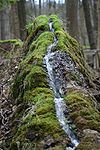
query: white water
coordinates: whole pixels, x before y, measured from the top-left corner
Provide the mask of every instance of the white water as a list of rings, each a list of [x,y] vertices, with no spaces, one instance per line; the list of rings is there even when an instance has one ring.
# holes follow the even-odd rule
[[[46,66],[48,73],[50,85],[54,92],[55,97],[54,102],[55,100],[55,105],[57,117],[59,121],[62,128],[68,136],[69,137],[71,141],[72,147],[69,147],[65,149],[68,150],[75,150],[75,149],[78,145],[79,143],[76,137],[68,124],[67,120],[64,115],[64,111],[68,108],[66,108],[66,104],[64,102],[63,98],[61,98],[61,95],[60,86],[57,87],[58,82],[57,84],[58,81],[59,83],[59,77],[57,81],[56,78],[53,73],[53,68],[52,63],[51,59],[52,60],[55,53],[56,52],[51,52],[52,48],[56,46],[58,42],[56,38],[54,38],[54,43],[49,46],[48,46],[47,50],[47,54],[44,59],[45,61]],[[51,21],[49,24],[50,27],[50,31],[52,32],[55,30],[52,27],[53,23]]]
[[[74,134],[70,128],[64,115],[64,111],[66,108],[66,106],[63,100],[63,98],[59,97],[61,98],[55,98],[55,101],[56,113],[61,126],[62,126],[63,129],[70,139],[73,146],[73,148],[69,147],[65,149],[67,150],[73,150],[77,147],[79,143],[77,139]]]

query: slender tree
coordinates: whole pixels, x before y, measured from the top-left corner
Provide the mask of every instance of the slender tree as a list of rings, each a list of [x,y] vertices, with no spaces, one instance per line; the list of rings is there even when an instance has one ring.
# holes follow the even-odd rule
[[[94,38],[94,34],[93,30],[94,32],[91,20],[90,6],[90,0],[82,0],[84,12],[86,25],[88,35],[90,47],[91,49],[95,49],[96,47],[96,40]]]
[[[100,49],[100,0],[98,0],[98,41],[97,48]]]
[[[98,28],[98,9],[97,11],[98,4],[98,0],[93,0],[92,4],[93,2],[92,11],[93,17],[93,21],[94,35],[96,43],[97,46],[97,42]]]
[[[79,40],[79,36],[78,21],[78,0],[66,0],[66,12],[67,24],[67,28],[71,36],[72,36],[78,40]]]
[[[53,5],[54,13],[56,13],[56,0],[54,0]]]
[[[4,40],[5,38],[5,31],[4,24],[5,26],[4,17],[4,9],[0,10],[0,21],[1,33],[1,40]]]
[[[39,15],[41,15],[41,0],[39,0]]]
[[[1,28],[1,39],[4,40],[10,38],[10,33],[9,20],[9,7],[4,7],[4,9],[3,7],[1,11],[0,9],[0,23],[1,25],[0,24]]]
[[[80,0],[79,3],[79,26],[80,36],[80,40],[81,44],[85,46],[88,45],[89,45],[89,43],[88,39],[86,26],[85,21],[84,15],[82,2]]]
[[[33,0],[33,6],[35,18],[37,16],[36,9],[35,0]]]
[[[93,15],[94,23],[94,27],[97,33],[98,23],[98,14],[97,10],[98,12],[97,8],[98,4],[98,0],[93,0]]]
[[[24,0],[19,0],[21,1],[17,1],[18,14],[19,22],[20,36],[21,39],[24,40],[26,35],[25,29],[26,21],[26,14],[25,5],[26,1]]]
[[[13,38],[20,38],[19,25],[18,13],[17,4],[15,3],[11,5],[10,14],[10,37]]]

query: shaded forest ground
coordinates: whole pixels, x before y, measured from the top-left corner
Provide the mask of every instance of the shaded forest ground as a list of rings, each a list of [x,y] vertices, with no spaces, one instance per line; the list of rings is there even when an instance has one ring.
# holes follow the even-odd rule
[[[0,41],[0,130],[0,143],[2,146],[2,141],[3,141],[8,137],[11,127],[11,119],[13,115],[15,109],[16,109],[13,105],[10,95],[11,91],[11,87],[13,84],[13,80],[15,76],[16,72],[18,69],[19,62],[20,62],[22,57],[21,56],[21,50],[22,42],[19,40],[6,40],[4,41]]]

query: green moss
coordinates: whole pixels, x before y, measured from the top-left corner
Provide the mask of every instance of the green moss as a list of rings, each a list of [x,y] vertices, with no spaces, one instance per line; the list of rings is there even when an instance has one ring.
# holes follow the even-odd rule
[[[19,69],[15,77],[14,83],[12,89],[12,93],[13,99],[17,100],[15,102],[19,101],[19,99],[21,103],[23,94],[24,90],[24,86],[23,83],[26,76],[30,71],[32,68],[33,67],[29,64],[28,64],[22,68],[24,69],[22,71],[21,68]]]
[[[56,47],[56,50],[58,50],[62,51],[67,52],[75,63],[76,65],[79,69],[81,73],[85,76],[92,86],[93,86],[93,82],[91,81],[95,78],[94,77],[93,73],[90,68],[85,61],[83,53],[82,48],[77,41],[73,38],[67,33],[63,30],[60,30],[60,29],[56,31],[55,34],[56,35],[58,39],[58,43]]]
[[[33,66],[32,69],[31,69],[29,74],[27,75],[26,76],[24,80],[24,84],[23,82],[24,86],[24,88],[26,89],[30,89],[29,90],[33,88],[40,87],[48,87],[47,78],[46,79],[46,74],[43,69],[42,67],[37,66]]]
[[[49,18],[51,18],[53,22],[53,26],[55,31],[59,30],[63,31],[62,27],[62,23],[59,19],[58,16],[54,15],[50,15]]]
[[[8,43],[13,44],[17,46],[22,46],[23,44],[23,42],[19,39],[10,39],[8,40],[0,40],[0,44],[3,44]]]
[[[86,129],[86,128],[98,130],[99,131],[100,129],[100,127],[99,129],[100,124],[99,120],[100,116],[99,112],[97,111],[94,105],[93,98],[92,100],[91,96],[87,95],[87,94],[80,90],[76,90],[74,91],[70,91],[69,94],[68,92],[66,97],[65,95],[65,100],[71,111],[70,116],[74,121],[74,122],[79,129]]]
[[[43,64],[43,57],[45,56],[47,49],[48,46],[52,43],[53,43],[53,35],[54,37],[53,33],[49,32],[43,32],[45,33],[41,33],[41,35],[36,39],[38,40],[33,41],[31,45],[30,43],[29,52],[26,57],[21,63],[22,66],[28,64],[26,63],[33,64],[33,65],[36,64],[40,65]]]
[[[43,69],[41,68],[43,65],[43,58],[45,55],[48,45],[52,43],[53,41],[53,33],[49,32],[44,32],[38,37],[36,41],[34,41],[34,49],[33,50],[33,45],[31,46],[30,47],[30,51],[26,56],[24,60],[20,63],[20,68],[15,78],[15,80],[12,91],[13,91],[13,95],[14,99],[17,98],[16,102],[17,101],[20,101],[21,103],[23,95],[24,91],[29,90],[33,87],[34,89],[36,86],[40,86],[40,87],[44,86],[44,87],[48,86],[47,82],[47,78],[45,73]]]
[[[15,127],[15,131],[13,137],[11,147],[15,146],[16,148],[16,143],[20,142],[20,149],[24,149],[23,148],[25,144],[29,143],[29,147],[34,146],[33,142],[37,145],[37,149],[42,149],[46,142],[45,139],[50,136],[53,140],[58,140],[60,144],[55,144],[55,149],[65,149],[66,143],[63,142],[66,138],[64,131],[61,128],[57,119],[56,114],[54,103],[54,99],[53,94],[49,87],[47,80],[47,76],[43,66],[43,59],[47,51],[47,47],[52,43],[54,39],[54,35],[58,38],[58,43],[54,50],[62,51],[68,53],[80,71],[88,80],[92,82],[93,77],[89,68],[85,62],[83,53],[81,48],[77,41],[74,39],[62,29],[62,24],[59,20],[57,16],[53,15],[48,17],[44,15],[36,18],[33,22],[31,28],[29,26],[30,34],[26,40],[23,49],[25,53],[24,59],[20,64],[13,86],[12,91],[13,98],[17,104],[21,104],[26,105],[29,109],[22,108],[22,111],[17,114],[18,118],[22,122],[17,126]],[[99,132],[99,114],[94,105],[93,100],[91,96],[87,95],[84,91],[71,89],[71,92],[69,89],[67,94],[64,98],[68,106],[71,111],[70,116],[73,120],[77,128],[80,130],[88,128],[98,130]],[[53,21],[54,33],[51,33],[49,30],[48,22],[51,17]],[[71,74],[71,80],[75,79],[75,81],[78,80],[78,76]]]
[[[41,15],[37,17],[34,21],[34,27],[35,29],[39,27],[43,26],[48,30],[49,29],[48,22],[48,17],[45,15]]]
[[[36,29],[44,26],[44,28],[48,30],[49,29],[48,22],[48,17],[46,15],[42,15],[40,16],[39,16],[32,21],[30,22],[26,25],[26,29],[28,30],[28,34],[31,34],[31,32],[34,32],[32,31]]]
[[[43,33],[38,37],[36,41],[33,42],[30,46],[29,51],[30,49],[29,53],[33,51],[35,52],[33,54],[32,52],[29,56],[31,55],[32,56],[31,60],[33,57],[33,60],[38,60],[38,63],[39,61],[42,65],[43,59],[44,55],[45,56],[47,49],[48,46],[52,43],[53,43],[53,35],[54,37],[53,33],[49,32],[45,32]]]
[[[20,57],[21,53],[21,50],[23,43],[20,39],[10,39],[8,40],[0,40],[0,53],[1,57],[4,57],[6,59],[11,59],[17,56]]]
[[[40,15],[42,16],[39,16],[35,19],[34,20],[32,24],[34,26],[29,28],[30,31],[28,32],[31,32],[29,36],[27,38],[23,46],[23,48],[25,55],[28,53],[30,45],[31,45],[33,41],[37,39],[40,34],[44,32],[49,30],[48,19],[48,17],[44,15]],[[32,28],[32,32],[31,30]]]
[[[53,139],[54,138],[61,138],[61,140],[63,139],[62,136],[64,136],[64,132],[61,128],[57,119],[56,116],[53,97],[52,95],[52,91],[50,89],[46,88],[39,88],[41,87],[37,88],[32,91],[31,92],[32,97],[31,102],[34,103],[35,109],[34,107],[34,111],[35,113],[26,114],[22,120],[23,123],[22,124],[17,130],[13,140],[12,143],[15,142],[20,141],[22,143],[26,140],[24,139],[29,139],[28,134],[31,132],[32,135],[34,135],[32,142],[36,142],[39,146],[40,144],[38,142],[41,140],[43,140],[49,135],[51,135]],[[24,99],[26,102],[26,98],[28,101],[29,99],[28,95],[24,95]]]
[[[26,24],[26,28],[29,35],[30,34],[34,28],[33,20],[31,21]]]
[[[19,141],[17,142],[13,142],[11,145],[10,150],[20,150],[18,149],[27,150],[34,150],[34,144],[32,144],[29,140],[25,140],[23,144],[23,146]]]
[[[92,133],[90,133],[84,137],[81,142],[76,149],[79,150],[88,150],[92,149],[95,150],[99,150],[100,146],[100,144],[98,140],[99,138],[99,134],[97,133],[92,134],[94,133]],[[91,131],[92,131],[92,130],[91,129]]]
[[[54,37],[53,33],[49,32],[43,32],[45,33],[41,33],[41,34],[37,39],[37,40],[32,43],[32,46],[30,46],[30,51],[32,51],[33,45],[34,47],[34,44],[36,49],[40,48],[41,52],[42,51],[40,47],[41,45],[43,46],[42,47],[46,45],[46,47],[43,47],[46,49],[48,45],[49,44],[53,42],[53,37]],[[43,45],[41,44],[45,44]],[[44,51],[45,51],[45,50],[44,49]]]

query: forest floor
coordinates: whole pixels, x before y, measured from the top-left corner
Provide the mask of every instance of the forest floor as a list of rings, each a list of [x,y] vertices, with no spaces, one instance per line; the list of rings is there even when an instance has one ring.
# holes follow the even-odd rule
[[[18,65],[21,59],[21,51],[20,47],[16,46],[15,44],[11,43],[7,42],[9,43],[1,44],[0,42],[0,145],[3,145],[1,144],[6,142],[4,142],[8,137],[10,132],[11,126],[11,119],[13,115],[15,108],[10,97],[11,85],[12,87],[14,77],[15,77],[16,72],[18,69]]]

